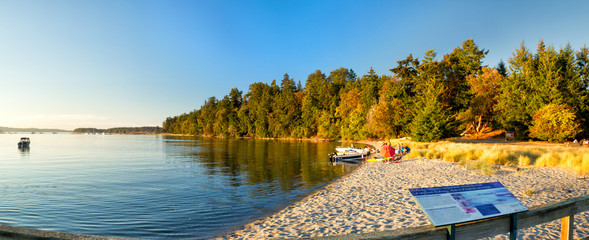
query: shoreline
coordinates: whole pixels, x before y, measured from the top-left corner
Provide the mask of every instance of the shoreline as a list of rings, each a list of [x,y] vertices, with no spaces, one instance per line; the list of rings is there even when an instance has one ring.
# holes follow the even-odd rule
[[[226,229],[220,232],[213,237],[215,239],[227,239],[228,236],[234,235],[234,233],[243,230],[246,226],[264,221],[266,219],[282,211],[284,211],[290,208],[296,204],[314,196],[316,194],[329,186],[345,179],[351,176],[355,172],[359,170],[366,162],[363,162],[356,168],[352,171],[342,176],[336,178],[322,185],[317,187],[306,195],[294,200],[288,204],[278,208],[271,212],[262,216],[246,221],[245,224],[234,226]],[[356,143],[368,145],[374,149],[378,142],[370,142],[348,141],[342,141],[345,142]],[[279,139],[271,138],[267,140],[299,140],[308,141],[313,139],[303,139],[285,138]],[[337,142],[343,142],[340,140],[331,140]],[[259,137],[254,139],[260,139]]]
[[[343,180],[351,176],[355,172],[359,170],[366,162],[364,162],[358,165],[360,165],[350,172],[344,175],[338,177],[317,187],[305,195],[293,200],[289,203],[277,208],[270,212],[264,215],[244,222],[244,224],[238,225],[231,227],[219,232],[213,236],[213,239],[224,239],[238,231],[243,230],[246,226],[260,222],[274,215],[279,212],[283,211],[304,200],[311,197],[322,190],[330,185]],[[279,140],[290,141],[294,140],[309,141],[317,141],[313,139],[280,138],[259,138],[239,137],[237,138],[248,139],[275,140]],[[330,140],[336,142],[346,142],[363,144],[371,146],[374,149],[378,142],[366,142],[352,141]],[[203,137],[218,138],[218,136],[196,136],[199,137]],[[193,135],[171,134],[177,136],[193,136]],[[326,140],[321,142],[328,142]]]
[[[290,203],[285,204],[281,207],[277,208],[270,212],[264,215],[251,220],[245,221],[245,224],[234,226],[226,229],[213,236],[213,239],[223,239],[231,235],[235,232],[242,230],[245,226],[257,223],[274,215],[277,213],[285,210],[292,207],[294,205],[311,197],[323,189],[336,182],[341,181],[350,176],[355,172],[363,166],[359,166],[347,174],[338,177],[317,187],[311,191],[307,194],[297,199],[293,199]]]
[[[414,187],[430,187],[498,181],[508,188],[521,202],[529,208],[574,197],[589,195],[589,180],[577,178],[575,174],[556,168],[530,168],[518,172],[500,171],[494,175],[481,175],[450,162],[439,160],[430,160],[404,159],[401,164],[365,163],[352,172],[320,188],[299,201],[265,218],[254,221],[245,225],[240,229],[217,239],[271,239],[321,237],[331,237],[349,234],[355,234],[404,229],[402,228],[425,226],[431,224],[407,190]],[[520,230],[518,235],[529,238],[540,235],[558,238],[560,231],[560,220],[551,222]],[[575,215],[575,238],[589,238],[589,211]],[[487,239],[508,239],[508,235],[502,234]],[[371,142],[357,142],[372,145],[379,143]],[[531,194],[525,193],[530,190],[535,192]]]

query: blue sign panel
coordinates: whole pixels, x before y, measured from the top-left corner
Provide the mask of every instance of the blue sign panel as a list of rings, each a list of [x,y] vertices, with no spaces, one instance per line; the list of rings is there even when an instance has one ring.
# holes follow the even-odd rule
[[[499,182],[484,183],[450,186],[426,188],[422,188],[408,189],[411,193],[430,220],[436,226],[440,226],[472,221],[481,219],[520,212],[529,210],[520,201]]]

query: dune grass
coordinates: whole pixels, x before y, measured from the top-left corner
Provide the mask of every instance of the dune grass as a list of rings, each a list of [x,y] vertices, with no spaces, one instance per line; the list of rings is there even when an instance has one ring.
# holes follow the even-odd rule
[[[445,141],[432,143],[420,143],[407,140],[392,141],[393,147],[397,144],[402,144],[411,148],[411,152],[406,157],[411,158],[443,159],[450,162],[456,162],[468,168],[480,169],[485,174],[492,173],[493,166],[498,165],[525,167],[560,167],[582,175],[589,174],[589,148],[581,147],[567,147],[556,145],[515,145],[472,143],[458,143]]]

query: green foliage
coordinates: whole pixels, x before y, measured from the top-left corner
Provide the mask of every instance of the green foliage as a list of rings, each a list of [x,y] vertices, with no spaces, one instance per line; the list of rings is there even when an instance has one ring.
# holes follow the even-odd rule
[[[252,83],[245,94],[234,87],[222,100],[211,96],[200,108],[188,113],[166,118],[162,125],[162,131],[167,133],[237,137],[309,137],[338,139],[392,138],[410,136],[418,141],[434,141],[457,135],[468,129],[477,133],[491,126],[517,131],[517,136],[543,138],[541,131],[549,128],[534,127],[546,123],[533,116],[546,105],[569,106],[568,116],[578,125],[571,125],[560,133],[568,138],[576,134],[582,137],[589,135],[589,124],[585,124],[589,116],[589,50],[586,46],[575,52],[569,45],[559,50],[540,41],[536,53],[532,52],[522,43],[505,64],[502,60],[494,70],[481,64],[488,51],[478,47],[474,40],[469,39],[437,61],[435,50],[427,51],[421,60],[410,54],[390,70],[394,76],[379,75],[372,69],[359,78],[351,69],[339,68],[329,72],[329,76],[318,70],[308,75],[304,85],[285,74],[279,85],[275,80],[269,84],[260,82]],[[556,119],[557,113],[543,114]],[[564,139],[553,133],[553,140]]]
[[[504,62],[502,61],[504,60],[500,60],[500,61],[495,69],[500,74],[504,77],[507,77],[508,75],[507,69]]]
[[[411,125],[411,135],[414,140],[419,142],[434,141],[450,136],[451,120],[450,116],[437,100],[429,100],[424,103],[424,105],[417,113]]]
[[[451,115],[442,101],[444,94],[447,90],[443,78],[441,71],[442,67],[439,61],[435,60],[436,53],[431,49],[426,54],[419,68],[421,73],[417,77],[418,83],[417,87],[419,94],[414,98],[416,99],[413,106],[414,111],[413,113],[414,117],[411,126],[411,137],[416,141],[422,142],[439,140],[451,136]]]
[[[578,114],[582,116],[587,113],[587,95],[588,91],[583,80],[584,75],[579,63],[583,61],[583,54],[575,54],[569,45],[557,52],[552,46],[546,47],[543,41],[539,41],[537,53],[533,54],[522,43],[510,59],[510,72],[509,77],[503,79],[500,83],[502,90],[497,97],[496,115],[503,128],[517,130],[519,135],[528,136],[532,121],[532,116],[541,108],[549,104],[566,104],[580,111]]]
[[[562,142],[568,138],[571,138],[578,134],[580,129],[580,124],[577,122],[575,112],[571,107],[565,104],[558,105],[554,104],[548,104],[536,112],[533,117],[532,126],[530,130],[530,136],[536,138],[543,140],[556,141]]]

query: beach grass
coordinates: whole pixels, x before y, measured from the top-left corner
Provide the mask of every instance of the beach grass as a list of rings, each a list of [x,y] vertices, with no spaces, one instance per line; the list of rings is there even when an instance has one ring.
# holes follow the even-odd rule
[[[411,151],[406,158],[414,158],[421,157],[429,159],[443,159],[450,162],[455,162],[467,167],[479,169],[485,174],[493,174],[492,167],[498,165],[518,167],[558,167],[566,169],[582,175],[589,174],[589,148],[579,147],[567,147],[555,144],[517,144],[519,145],[507,144],[471,143],[461,143],[446,141],[423,143],[406,140],[394,140],[390,141],[393,146],[399,144],[410,147]]]

